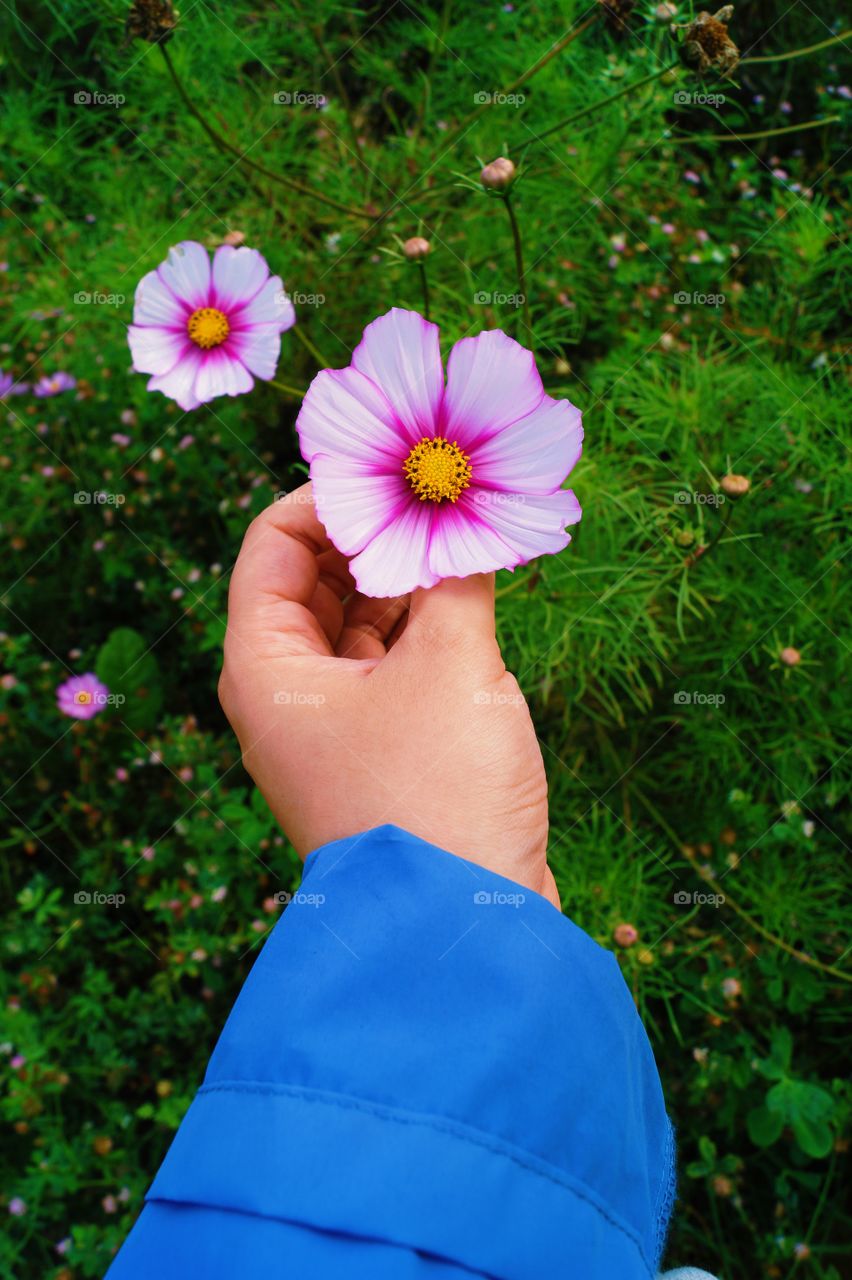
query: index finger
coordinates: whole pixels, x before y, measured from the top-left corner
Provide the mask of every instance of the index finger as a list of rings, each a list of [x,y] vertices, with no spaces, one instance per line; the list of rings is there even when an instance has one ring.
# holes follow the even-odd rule
[[[274,503],[257,517],[248,528],[232,575],[229,593],[228,635],[247,644],[258,657],[258,646],[269,656],[321,654],[327,656],[333,654],[327,636],[310,607],[320,576],[319,556],[333,547],[316,514],[311,484],[307,483]]]

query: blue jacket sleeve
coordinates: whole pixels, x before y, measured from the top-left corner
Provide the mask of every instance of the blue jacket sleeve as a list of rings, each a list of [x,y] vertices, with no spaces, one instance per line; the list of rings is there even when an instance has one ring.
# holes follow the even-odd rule
[[[320,848],[306,862],[302,885],[258,958],[221,1035],[202,1085],[146,1198],[146,1206],[109,1272],[109,1280],[244,1280],[257,1276],[386,1280],[469,1280],[471,1274],[513,1280],[580,1277],[584,1280],[648,1280],[656,1273],[673,1196],[674,1143],[649,1043],[615,960],[539,895],[387,825]]]

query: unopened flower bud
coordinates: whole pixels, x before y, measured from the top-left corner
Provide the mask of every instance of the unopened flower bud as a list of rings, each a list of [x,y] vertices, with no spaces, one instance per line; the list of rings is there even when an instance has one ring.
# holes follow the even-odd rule
[[[613,935],[615,941],[619,946],[627,948],[632,946],[638,941],[639,935],[638,931],[633,924],[626,923],[622,923],[615,927]]]
[[[750,482],[748,478],[742,475],[730,473],[721,478],[720,485],[725,494],[731,497],[738,497],[742,496],[748,492],[750,488]]]
[[[419,236],[408,238],[403,245],[403,251],[404,255],[408,260],[417,261],[424,259],[429,254],[431,247],[430,242],[424,238]]]
[[[516,169],[514,163],[506,157],[499,157],[482,168],[480,176],[483,186],[492,190],[505,190],[510,186],[516,176]]]
[[[663,23],[671,23],[677,16],[677,6],[672,3],[662,3],[657,5],[654,11],[654,16],[657,21]]]
[[[795,647],[786,647],[781,650],[779,657],[786,666],[796,666],[801,660],[801,654]]]

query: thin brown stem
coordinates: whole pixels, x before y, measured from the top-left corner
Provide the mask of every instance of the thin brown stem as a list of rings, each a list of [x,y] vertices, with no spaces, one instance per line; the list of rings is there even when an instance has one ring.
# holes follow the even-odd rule
[[[726,906],[730,907],[757,932],[777,947],[791,955],[800,962],[847,983],[852,983],[852,972],[845,972],[831,965],[826,964],[799,950],[771,932],[752,915],[737,904],[715,879],[700,867],[695,855],[684,848],[683,853],[697,874],[719,894],[723,897]]]
[[[522,241],[519,225],[510,194],[507,192],[502,198],[509,218],[512,233],[519,287],[522,303],[522,312],[524,325],[527,331],[530,350],[534,347],[524,264]]]
[[[498,97],[510,94],[527,83],[545,66],[592,25],[600,14],[596,11],[584,21],[570,31],[560,40],[530,68],[504,89]],[[441,150],[444,154],[491,106],[491,100],[483,103],[461,121],[441,143]],[[377,216],[382,221],[388,218],[403,201],[398,197]],[[425,175],[429,172],[437,157],[434,155],[430,164],[425,165],[408,190],[406,195],[416,187]]]
[[[316,23],[306,22],[319,51],[327,66],[327,70],[331,73],[346,116],[349,132],[357,159],[364,173],[370,174],[364,159],[362,146],[354,118],[353,108],[340,69],[340,60],[334,58],[326,46],[321,25]],[[304,20],[303,12],[300,0],[294,0],[297,11]]]
[[[373,222],[373,216],[362,210],[335,200],[296,179],[279,174],[252,160],[242,151],[212,128],[194,102],[178,76],[167,47],[161,44],[159,45],[172,79],[181,98],[191,113],[218,148],[236,157],[240,163],[287,187],[337,210]]]

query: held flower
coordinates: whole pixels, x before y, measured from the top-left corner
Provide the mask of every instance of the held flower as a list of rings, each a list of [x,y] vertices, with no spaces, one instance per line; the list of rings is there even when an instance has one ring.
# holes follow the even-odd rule
[[[135,294],[134,324],[129,327],[128,339],[136,372],[154,374],[147,386],[175,400],[183,410],[190,410],[221,395],[235,396],[252,390],[255,377],[266,380],[273,378],[280,351],[280,334],[295,324],[295,312],[278,276],[270,276],[267,262],[256,249],[224,245],[216,250],[212,265],[207,250],[198,242],[186,241],[170,249],[167,260],[140,281]]]
[[[347,369],[320,371],[309,388],[296,424],[303,456],[309,463],[318,515],[335,545],[347,558],[361,593],[384,598],[435,585],[440,579],[515,567],[541,554],[561,551],[571,539],[565,528],[579,521],[582,512],[574,493],[560,487],[580,456],[583,436],[580,411],[568,401],[547,397],[532,354],[498,329],[460,340],[450,352],[445,387],[437,327],[410,310],[392,309],[368,325]]]
[[[57,687],[57,704],[60,711],[73,718],[87,720],[92,718],[106,707],[109,696],[109,690],[97,677],[94,673],[89,672],[79,676],[73,676]]]

